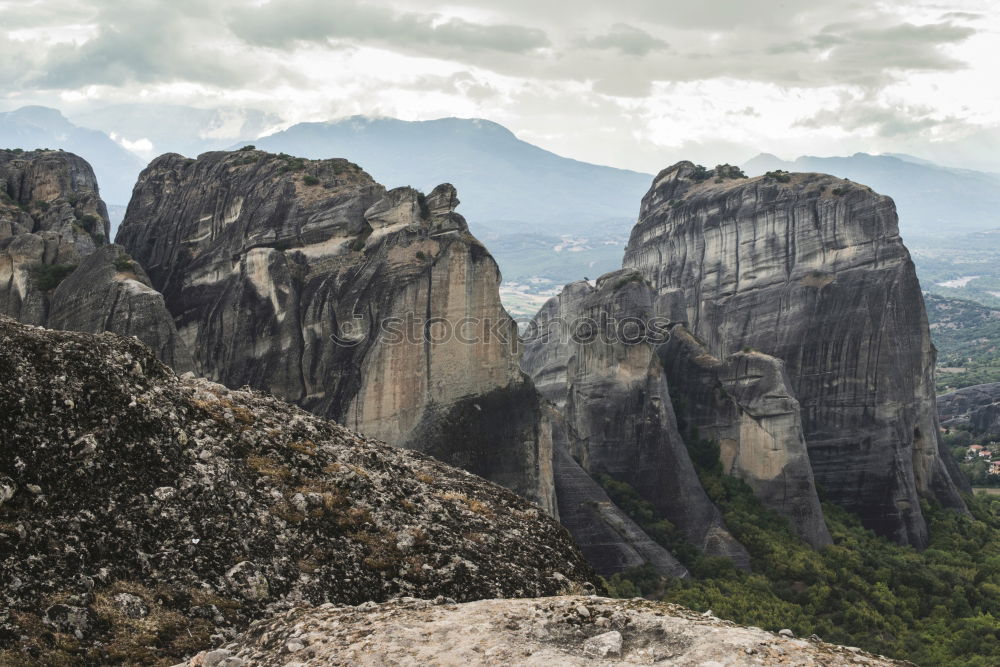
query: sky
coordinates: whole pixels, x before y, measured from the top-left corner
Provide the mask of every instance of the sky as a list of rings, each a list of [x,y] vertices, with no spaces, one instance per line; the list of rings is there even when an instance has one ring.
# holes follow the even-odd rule
[[[419,120],[450,116],[486,118],[503,124],[523,139],[572,158],[652,172],[679,159],[739,163],[764,150],[782,156],[907,152],[951,165],[1000,171],[1000,11],[1000,0],[895,1],[801,0],[547,0],[400,0],[376,2],[341,0],[0,0],[0,110],[36,103],[56,107],[71,117],[109,105],[137,102],[257,110],[277,129],[301,121],[331,120],[357,114]],[[133,127],[115,138],[136,151],[156,149]]]

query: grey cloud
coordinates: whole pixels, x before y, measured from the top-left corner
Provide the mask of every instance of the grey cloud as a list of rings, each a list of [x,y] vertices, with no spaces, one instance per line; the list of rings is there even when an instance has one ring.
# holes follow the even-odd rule
[[[221,6],[196,0],[175,0],[168,4],[150,0],[104,0],[94,3],[93,23],[98,27],[96,35],[82,44],[60,43],[48,49],[41,69],[28,82],[40,88],[76,88],[92,84],[115,86],[161,82],[196,82],[227,88],[264,80],[279,75],[293,81],[296,75],[271,62],[264,65],[247,56],[235,57],[226,51],[220,38]]]
[[[954,11],[952,12],[947,12],[941,15],[940,20],[946,21],[949,20],[960,20],[975,21],[984,18],[983,14],[968,12]]]
[[[856,131],[869,128],[873,128],[878,136],[887,138],[915,134],[936,126],[955,123],[956,119],[950,117],[941,119],[933,117],[933,109],[926,107],[893,107],[882,105],[865,98],[859,99],[845,96],[838,107],[820,111],[809,117],[797,121],[794,125],[814,129],[836,127],[848,131]]]
[[[230,26],[237,36],[253,44],[277,48],[290,48],[299,42],[325,42],[339,39],[390,43],[414,49],[430,49],[451,48],[474,51],[494,51],[514,53],[529,52],[549,45],[548,37],[542,30],[507,24],[480,24],[454,18],[446,20],[435,14],[409,12],[398,13],[386,8],[343,0],[275,0],[262,6],[235,10],[230,20]]]
[[[15,30],[27,28],[38,28],[77,22],[84,22],[93,17],[94,9],[84,0],[63,1],[59,3],[51,2],[26,2],[18,0],[12,2],[0,2],[0,12],[3,18],[2,23],[4,30]]]
[[[601,35],[580,40],[580,44],[587,48],[615,50],[626,55],[644,56],[653,51],[668,48],[668,42],[655,37],[643,30],[623,23],[615,23],[609,31]]]

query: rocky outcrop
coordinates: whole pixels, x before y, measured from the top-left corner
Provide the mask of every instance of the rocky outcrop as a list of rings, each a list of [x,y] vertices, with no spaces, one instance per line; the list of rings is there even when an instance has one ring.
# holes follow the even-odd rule
[[[98,187],[89,163],[69,152],[44,150],[31,152],[0,150],[0,313],[30,324],[95,333],[107,330],[136,337],[151,346],[161,359],[181,371],[190,369],[190,358],[176,337],[176,330],[159,294],[154,291],[142,271],[120,247],[108,245],[109,224],[106,206],[99,196]]]
[[[635,600],[615,600],[591,596],[564,596],[529,600],[489,600],[456,604],[409,599],[351,607],[327,605],[312,609],[294,609],[272,619],[257,623],[230,645],[201,653],[185,664],[189,667],[213,665],[277,667],[284,665],[374,664],[463,666],[468,665],[639,665],[651,664],[752,666],[782,664],[821,667],[909,665],[856,649],[824,643],[818,639],[798,640],[784,630],[779,634],[739,626],[676,605]]]
[[[118,245],[104,245],[83,259],[75,271],[55,289],[51,296],[49,316],[46,323],[49,328],[90,332],[110,332],[125,336],[135,336],[148,346],[159,359],[179,372],[192,368],[192,361],[186,347],[179,339],[161,294],[151,287],[149,280],[142,268]]]
[[[602,575],[609,575],[647,564],[663,575],[683,578],[689,575],[687,569],[665,548],[657,543],[610,499],[604,489],[580,465],[569,453],[569,436],[564,416],[552,406],[548,406],[549,420],[553,427],[554,460],[553,469],[559,520],[567,529],[590,564]]]
[[[927,545],[927,528],[918,503],[921,495],[933,496],[948,507],[965,508],[958,492],[961,482],[953,462],[940,451],[932,378],[934,357],[921,294],[910,257],[900,238],[892,200],[848,181],[817,174],[773,174],[747,180],[730,167],[707,171],[684,161],[659,173],[645,198],[625,255],[624,266],[640,271],[657,293],[657,302],[703,341],[710,354],[721,360],[747,347],[783,360],[792,396],[800,402],[802,425],[815,478],[833,501],[859,514],[865,525],[904,544]]]
[[[163,293],[181,337],[192,352],[197,373],[232,387],[251,385],[395,445],[424,451],[511,488],[554,512],[554,491],[551,479],[551,440],[532,383],[519,371],[516,327],[498,300],[499,272],[488,252],[469,232],[464,219],[454,211],[459,201],[451,185],[442,185],[426,196],[410,188],[385,189],[357,166],[342,159],[311,161],[252,150],[203,154],[196,161],[172,154],[155,159],[141,175],[117,239],[147,270],[154,288]]]
[[[387,446],[253,390],[232,391],[208,381],[177,377],[135,339],[44,330],[0,318],[0,591],[0,664],[170,664],[244,628],[249,621],[298,603],[356,604],[404,595],[469,599],[550,595],[593,575],[563,529],[534,505],[503,488],[420,454]]]
[[[815,548],[832,543],[820,505],[801,424],[799,403],[789,392],[783,361],[753,350],[736,352],[721,360],[715,357],[681,325],[672,328],[670,339],[659,350],[674,396],[681,428],[692,437],[708,438],[719,443],[723,473],[744,479],[765,505],[788,518],[794,530]]]
[[[567,453],[591,476],[605,475],[630,485],[679,530],[685,540],[709,555],[726,556],[743,566],[750,564],[746,550],[727,532],[719,510],[712,504],[701,485],[677,427],[665,375],[656,354],[657,337],[664,334],[653,325],[652,292],[635,271],[620,271],[600,277],[595,288],[585,282],[573,283],[548,302],[531,326],[522,363],[525,370],[537,380],[541,393],[561,409],[566,421]]]
[[[950,428],[967,425],[975,435],[987,435],[1000,434],[1000,383],[988,383],[963,388],[937,397],[937,408],[939,417],[943,426]]]

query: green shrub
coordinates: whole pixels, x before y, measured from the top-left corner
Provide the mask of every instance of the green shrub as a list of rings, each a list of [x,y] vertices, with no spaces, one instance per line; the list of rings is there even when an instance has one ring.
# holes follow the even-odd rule
[[[791,181],[791,176],[788,171],[780,170],[770,171],[765,174],[765,179],[772,180],[782,183],[787,183]]]
[[[45,292],[54,289],[71,273],[76,269],[76,265],[62,264],[38,264],[33,267],[31,271],[32,277],[37,287]]]
[[[644,279],[641,275],[633,273],[618,280],[613,288],[616,290],[620,289],[632,283],[644,284],[648,284],[648,281]]]
[[[690,178],[695,181],[700,182],[706,180],[713,175],[713,172],[701,165],[696,165],[693,171],[690,175]]]
[[[421,261],[422,261],[426,260],[427,256],[424,252],[418,250],[416,253],[416,258]]]
[[[303,178],[304,185],[310,186],[314,186],[320,184],[320,179],[314,176],[310,175],[305,175]]]
[[[134,270],[133,261],[127,254],[120,254],[115,260],[113,264],[114,268],[119,272],[128,272]]]
[[[101,219],[93,214],[82,214],[78,212],[74,213],[82,228],[89,233],[91,233],[100,228],[101,223]]]
[[[717,181],[720,182],[727,179],[745,179],[749,177],[738,166],[727,164],[721,164],[716,166],[713,172],[716,176]]]
[[[349,244],[349,249],[353,251],[360,251],[364,249],[366,244],[365,240],[361,238],[354,238]]]
[[[245,146],[240,148],[239,150],[240,152],[253,151],[257,148],[253,145],[247,145]]]
[[[430,219],[430,209],[426,199],[426,196],[422,193],[418,193],[417,197],[417,201],[421,219],[426,220]]]

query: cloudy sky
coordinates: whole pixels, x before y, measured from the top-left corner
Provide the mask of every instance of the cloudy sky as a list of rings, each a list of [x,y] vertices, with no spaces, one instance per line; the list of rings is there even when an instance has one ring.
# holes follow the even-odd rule
[[[786,156],[903,151],[945,162],[1000,171],[1000,0],[886,1],[816,0],[547,0],[402,0],[371,2],[351,0],[0,0],[0,110],[31,103],[54,106],[71,115],[106,105],[128,102],[252,108],[271,113],[277,124],[361,114],[423,119],[451,116],[488,118],[506,125],[524,139],[577,159],[652,171],[683,157],[708,163],[741,161],[763,150]]]

